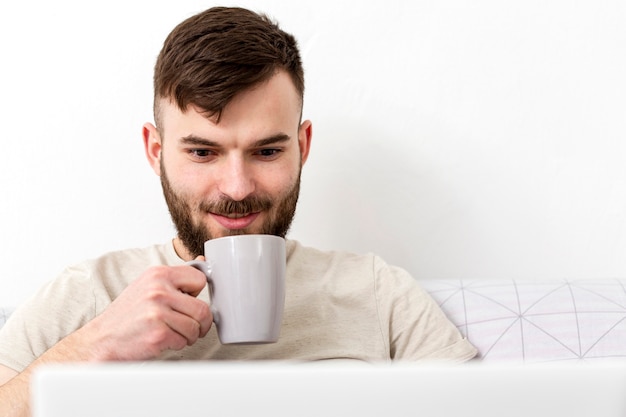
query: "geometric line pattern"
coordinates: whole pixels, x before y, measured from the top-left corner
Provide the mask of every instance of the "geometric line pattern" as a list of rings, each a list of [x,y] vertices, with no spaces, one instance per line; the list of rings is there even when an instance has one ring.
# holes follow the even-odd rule
[[[9,317],[12,311],[12,309],[4,308],[0,308],[0,328],[1,328]]]
[[[614,279],[568,280],[465,280],[419,280],[420,284],[437,302],[448,317],[478,350],[478,358],[484,361],[510,361],[528,363],[563,361],[598,361],[626,357],[626,280]]]

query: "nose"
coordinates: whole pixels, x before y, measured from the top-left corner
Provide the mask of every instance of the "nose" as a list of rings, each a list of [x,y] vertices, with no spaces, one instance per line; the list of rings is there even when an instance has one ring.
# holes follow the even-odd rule
[[[220,192],[235,201],[241,201],[255,191],[255,182],[253,177],[251,168],[247,166],[244,158],[237,156],[233,156],[225,160],[221,168],[220,179],[218,186]]]

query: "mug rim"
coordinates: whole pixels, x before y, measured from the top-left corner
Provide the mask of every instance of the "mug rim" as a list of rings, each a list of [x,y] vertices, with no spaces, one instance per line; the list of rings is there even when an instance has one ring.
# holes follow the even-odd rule
[[[211,239],[208,240],[204,242],[206,244],[210,242],[229,239],[246,238],[270,238],[279,239],[285,241],[286,239],[280,236],[271,234],[261,234],[255,233],[257,234],[249,234],[233,235],[223,236]]]

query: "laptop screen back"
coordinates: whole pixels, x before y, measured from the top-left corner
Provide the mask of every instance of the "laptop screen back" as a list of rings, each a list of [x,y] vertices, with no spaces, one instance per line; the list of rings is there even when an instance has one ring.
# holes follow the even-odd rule
[[[34,417],[114,417],[137,416],[164,417],[228,416],[357,416],[361,417],[408,416],[555,417],[622,417],[626,415],[626,368],[622,365],[519,366],[468,364],[459,366],[349,365],[341,362],[324,364],[171,362],[142,364],[54,365],[40,368],[34,375],[32,389]]]

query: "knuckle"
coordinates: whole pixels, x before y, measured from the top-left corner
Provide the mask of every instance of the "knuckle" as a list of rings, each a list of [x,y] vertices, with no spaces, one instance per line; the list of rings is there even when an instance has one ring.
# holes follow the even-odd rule
[[[189,331],[187,339],[187,345],[191,346],[193,344],[198,340],[200,333],[201,328],[200,323],[192,319],[189,327]]]
[[[158,329],[162,326],[165,320],[165,314],[162,309],[156,308],[150,308],[145,311],[144,316],[144,320],[146,321],[149,328],[154,328]]]
[[[149,345],[157,347],[161,350],[168,342],[171,333],[166,326],[160,326],[152,330],[147,338]]]
[[[157,265],[155,266],[151,266],[147,268],[143,276],[147,278],[145,279],[153,280],[153,279],[162,277],[167,275],[167,273],[168,267],[161,265]]]
[[[167,300],[168,296],[168,292],[164,288],[160,287],[153,287],[145,291],[145,295],[146,299],[155,303],[160,304]],[[155,314],[159,314],[156,312],[155,310]]]
[[[178,336],[172,338],[168,347],[169,349],[176,350],[180,350],[187,346],[189,344],[188,343],[187,339],[179,335],[176,335]]]
[[[196,309],[196,315],[195,317],[200,321],[207,318],[211,315],[210,307],[209,306],[206,302],[200,300],[196,300],[198,301]]]

